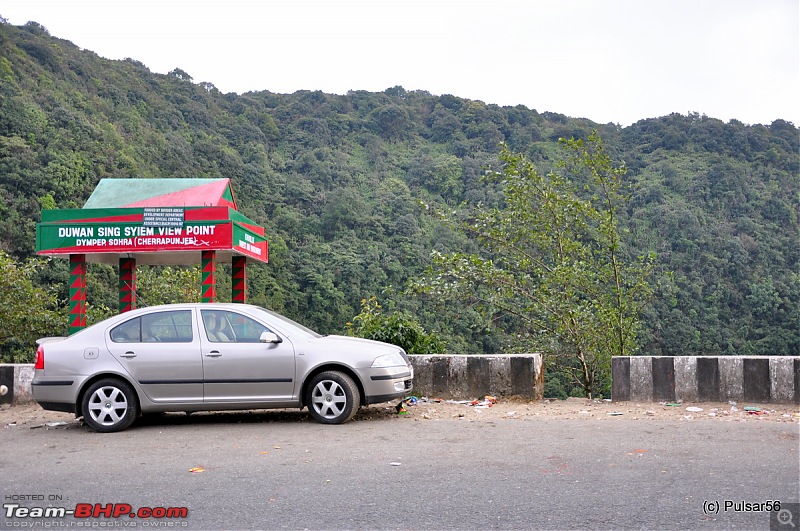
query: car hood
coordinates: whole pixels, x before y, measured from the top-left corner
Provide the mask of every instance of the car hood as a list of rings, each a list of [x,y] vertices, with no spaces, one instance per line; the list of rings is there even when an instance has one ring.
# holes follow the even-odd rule
[[[327,349],[334,348],[342,352],[350,352],[354,354],[370,354],[376,357],[381,355],[395,353],[400,353],[407,362],[408,360],[406,354],[402,348],[388,343],[368,339],[346,336],[332,335],[328,335],[308,341],[310,344]]]

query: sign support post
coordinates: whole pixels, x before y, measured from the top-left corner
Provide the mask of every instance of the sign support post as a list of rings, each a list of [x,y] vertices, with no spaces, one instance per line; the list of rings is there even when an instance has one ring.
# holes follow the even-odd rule
[[[202,251],[201,256],[201,268],[202,272],[201,289],[201,302],[206,303],[211,303],[216,302],[216,251]]]
[[[86,327],[86,265],[85,254],[70,254],[70,279],[69,302],[69,333],[71,334],[81,330]]]
[[[234,256],[232,259],[232,286],[231,301],[237,303],[247,303],[246,284],[246,270],[247,258],[243,256]]]
[[[136,281],[136,258],[121,257],[119,260],[119,313],[123,313],[137,308]]]

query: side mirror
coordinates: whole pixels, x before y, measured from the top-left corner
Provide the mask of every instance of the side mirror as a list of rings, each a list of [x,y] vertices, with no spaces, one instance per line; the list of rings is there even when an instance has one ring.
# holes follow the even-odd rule
[[[262,343],[270,343],[275,344],[282,343],[283,340],[274,333],[270,332],[263,332],[260,336],[259,341]]]

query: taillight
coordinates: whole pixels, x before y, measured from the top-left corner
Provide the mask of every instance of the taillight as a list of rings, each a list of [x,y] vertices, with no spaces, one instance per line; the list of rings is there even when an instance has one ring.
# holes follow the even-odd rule
[[[37,349],[36,357],[36,361],[33,369],[40,370],[44,370],[44,345],[39,345]]]

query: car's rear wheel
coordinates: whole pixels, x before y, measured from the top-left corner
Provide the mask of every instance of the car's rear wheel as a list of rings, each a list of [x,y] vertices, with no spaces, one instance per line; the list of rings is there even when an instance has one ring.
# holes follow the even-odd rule
[[[105,378],[91,384],[84,394],[81,409],[85,423],[94,430],[100,432],[114,432],[126,429],[134,422],[138,413],[138,406],[134,389],[126,382],[113,378]]]
[[[314,376],[308,383],[306,387],[305,405],[307,406],[312,417],[319,422],[327,424],[341,424],[353,418],[357,411],[361,400],[359,389],[351,377],[344,373],[336,371],[327,371]]]

